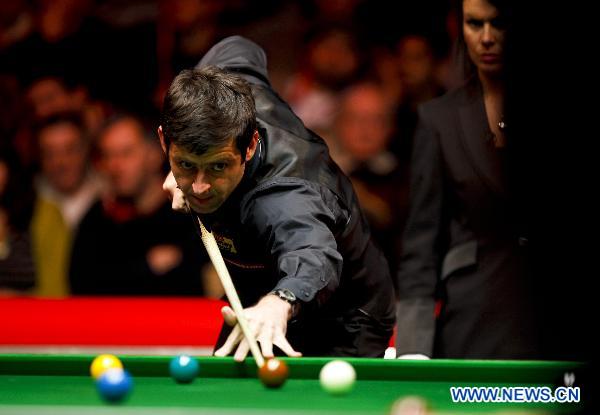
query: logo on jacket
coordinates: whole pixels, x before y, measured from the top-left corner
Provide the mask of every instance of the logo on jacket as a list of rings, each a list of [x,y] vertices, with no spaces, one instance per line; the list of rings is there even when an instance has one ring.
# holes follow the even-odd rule
[[[216,241],[219,248],[233,254],[237,254],[238,252],[234,244],[234,243],[233,239],[225,237],[226,236],[219,235],[213,232]]]

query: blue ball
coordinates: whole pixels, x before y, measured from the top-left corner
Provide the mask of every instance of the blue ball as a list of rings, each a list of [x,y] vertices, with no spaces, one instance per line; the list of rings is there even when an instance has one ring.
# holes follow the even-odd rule
[[[180,355],[173,358],[170,362],[169,367],[170,375],[176,382],[181,383],[189,383],[193,381],[197,376],[199,372],[199,365],[197,360],[189,356],[185,355]]]
[[[107,370],[97,379],[96,384],[98,390],[101,396],[106,400],[112,402],[116,402],[122,400],[131,390],[133,386],[133,382],[131,377],[127,371],[119,368],[112,368]]]

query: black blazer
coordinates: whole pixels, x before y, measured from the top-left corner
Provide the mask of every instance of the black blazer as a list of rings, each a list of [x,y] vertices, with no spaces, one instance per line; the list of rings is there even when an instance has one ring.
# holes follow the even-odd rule
[[[420,353],[435,357],[462,358],[529,358],[535,356],[537,350],[527,254],[528,236],[518,220],[519,207],[511,198],[507,184],[503,149],[495,149],[486,115],[481,87],[478,82],[470,81],[465,86],[420,106],[411,169],[411,204],[398,275],[399,300],[397,349],[399,354]],[[441,307],[434,312],[436,301]]]

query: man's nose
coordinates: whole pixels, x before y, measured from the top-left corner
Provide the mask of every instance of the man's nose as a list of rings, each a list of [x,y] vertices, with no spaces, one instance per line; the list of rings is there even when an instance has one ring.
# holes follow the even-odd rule
[[[203,194],[209,191],[211,186],[209,182],[207,180],[206,174],[203,172],[198,172],[196,176],[192,185],[192,189],[194,193],[194,194],[199,195]]]

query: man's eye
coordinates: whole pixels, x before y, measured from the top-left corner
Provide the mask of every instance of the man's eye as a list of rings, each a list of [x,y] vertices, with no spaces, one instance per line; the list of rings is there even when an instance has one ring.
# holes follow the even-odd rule
[[[227,166],[227,164],[225,163],[216,163],[212,165],[213,172],[214,171],[219,172],[224,171]]]
[[[194,165],[191,163],[187,161],[180,161],[179,164],[180,167],[185,170],[190,170],[194,168]]]

